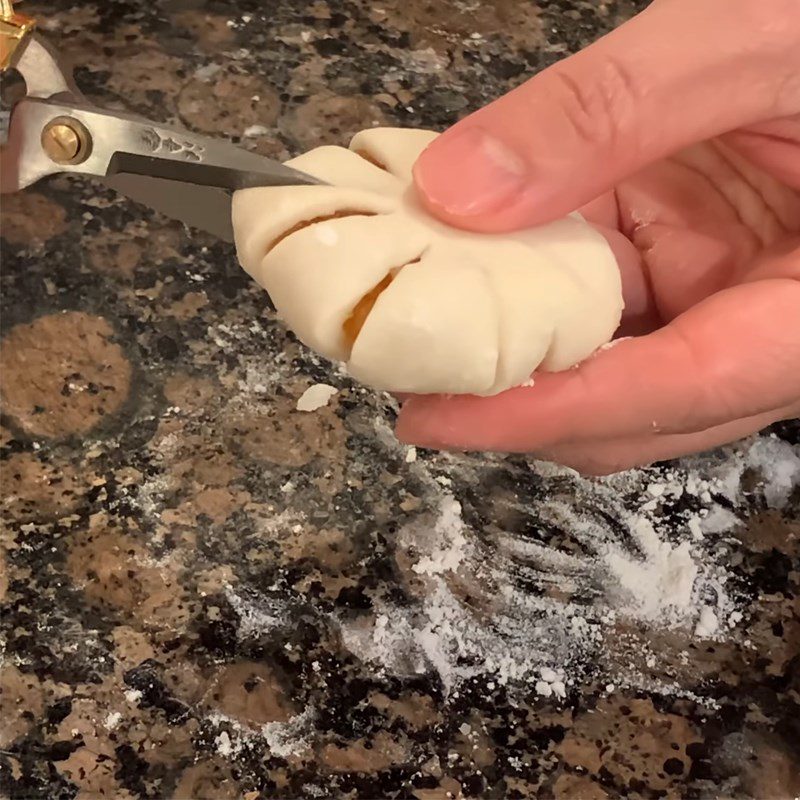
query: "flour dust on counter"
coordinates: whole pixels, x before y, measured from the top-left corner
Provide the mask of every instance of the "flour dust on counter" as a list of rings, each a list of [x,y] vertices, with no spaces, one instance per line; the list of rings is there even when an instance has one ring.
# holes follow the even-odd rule
[[[489,457],[437,456],[413,466],[431,491],[435,510],[399,530],[397,563],[418,603],[411,606],[382,604],[369,623],[341,621],[343,641],[351,651],[382,674],[407,675],[434,670],[448,695],[474,677],[518,690],[563,698],[588,686],[629,687],[715,704],[714,700],[682,685],[693,670],[688,646],[701,640],[711,643],[744,638],[741,622],[752,593],[736,568],[741,556],[735,529],[742,523],[736,512],[747,492],[743,479],[754,470],[758,476],[756,487],[771,507],[782,507],[800,477],[800,452],[783,441],[760,437],[712,457],[688,459],[674,467],[641,469],[602,479],[583,479],[571,470],[547,464]],[[528,494],[484,491],[502,471],[516,470],[521,483],[536,488]],[[514,526],[480,525],[480,501],[489,499],[496,520],[506,511]]]

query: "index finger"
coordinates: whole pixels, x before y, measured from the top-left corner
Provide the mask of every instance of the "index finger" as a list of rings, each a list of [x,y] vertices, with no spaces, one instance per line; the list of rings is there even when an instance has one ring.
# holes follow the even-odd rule
[[[553,65],[489,105],[464,118],[432,142],[416,162],[415,179],[424,204],[438,217],[456,227],[492,232],[516,229],[556,219],[584,204],[638,170],[693,143],[755,123],[797,113],[800,108],[800,86],[796,79],[800,61],[800,18],[796,0],[657,0],[645,11],[580,52]]]

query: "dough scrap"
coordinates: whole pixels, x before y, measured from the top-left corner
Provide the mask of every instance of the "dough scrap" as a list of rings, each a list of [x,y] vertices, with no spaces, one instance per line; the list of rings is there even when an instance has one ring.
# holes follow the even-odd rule
[[[329,185],[255,188],[236,192],[233,202],[233,221],[238,257],[244,269],[268,292],[282,318],[304,343],[328,358],[345,362],[350,375],[376,388],[394,392],[492,395],[527,382],[534,370],[559,371],[575,365],[611,339],[619,323],[623,306],[619,269],[605,238],[576,214],[547,225],[507,234],[478,234],[451,228],[432,217],[421,207],[412,184],[411,169],[420,153],[437,134],[413,129],[374,128],[355,135],[349,147],[321,146],[286,163],[323,180]]]

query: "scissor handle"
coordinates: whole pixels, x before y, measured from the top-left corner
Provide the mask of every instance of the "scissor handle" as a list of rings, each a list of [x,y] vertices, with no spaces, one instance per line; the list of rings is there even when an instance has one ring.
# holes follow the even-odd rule
[[[12,0],[0,0],[0,73],[15,65],[15,56],[21,43],[26,39],[35,26],[35,22],[32,18],[14,11]]]

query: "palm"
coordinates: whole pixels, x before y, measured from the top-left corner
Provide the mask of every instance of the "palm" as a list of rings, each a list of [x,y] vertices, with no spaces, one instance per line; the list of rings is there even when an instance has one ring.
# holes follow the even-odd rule
[[[776,277],[775,268],[782,270],[783,259],[772,262],[766,256],[795,247],[800,226],[800,195],[718,141],[702,143],[675,156],[649,166],[582,210],[589,220],[605,229],[620,262],[626,290],[627,318],[621,332],[625,334],[644,333],[661,326],[710,295],[730,285],[764,277]]]

